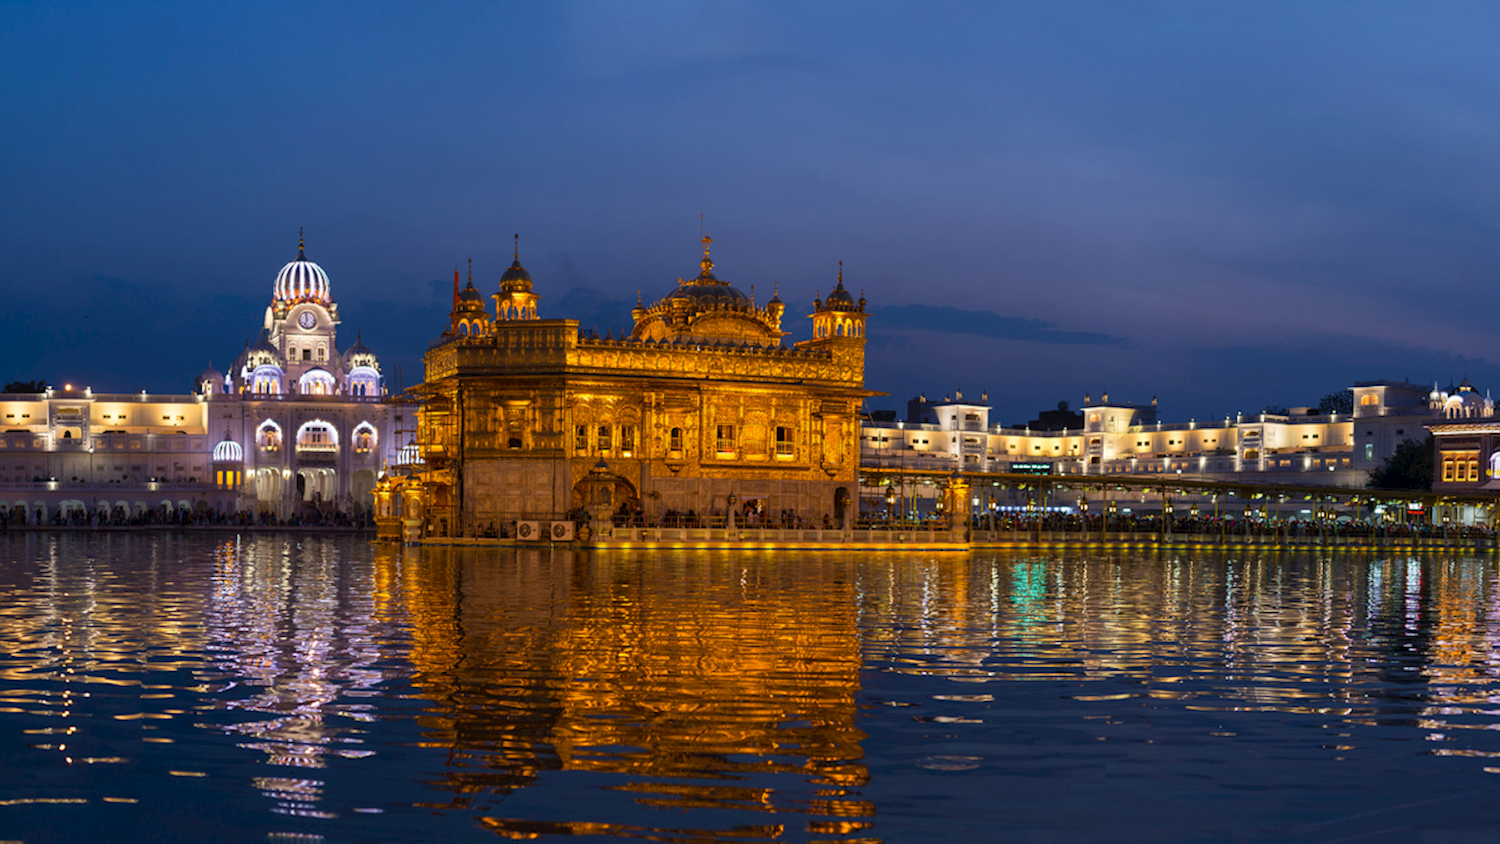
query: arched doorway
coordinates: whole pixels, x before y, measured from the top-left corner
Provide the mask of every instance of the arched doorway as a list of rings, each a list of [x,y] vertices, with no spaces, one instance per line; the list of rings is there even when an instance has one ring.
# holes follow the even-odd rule
[[[337,489],[335,470],[327,468],[303,468],[296,472],[296,494],[298,500],[306,502],[331,502],[336,499]]]
[[[851,494],[847,487],[838,487],[835,492],[834,501],[835,520],[841,529],[849,527],[846,521],[849,514]]]

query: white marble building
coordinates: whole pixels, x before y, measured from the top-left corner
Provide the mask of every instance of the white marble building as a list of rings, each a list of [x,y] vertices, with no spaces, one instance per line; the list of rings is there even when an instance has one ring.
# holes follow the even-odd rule
[[[1404,382],[1378,381],[1352,384],[1353,414],[1319,414],[1307,408],[1293,408],[1286,414],[1253,414],[1215,420],[1160,422],[1155,399],[1146,404],[1085,399],[1082,427],[1067,430],[1045,431],[990,425],[988,404],[963,401],[962,395],[922,404],[919,420],[863,422],[861,433],[861,465],[866,482],[862,492],[868,502],[879,499],[887,479],[879,470],[1014,473],[1065,475],[1183,477],[1187,479],[1364,488],[1369,472],[1383,463],[1405,439],[1424,440],[1428,422],[1491,415],[1494,406],[1465,383],[1446,392]],[[935,500],[940,484],[915,484],[909,494],[924,501]]]
[[[298,256],[277,274],[259,341],[243,350],[228,372],[204,370],[189,395],[103,394],[72,385],[53,386],[42,394],[0,395],[5,425],[0,440],[0,503],[14,520],[24,516],[29,523],[76,511],[107,512],[114,521],[162,508],[254,512],[283,519],[320,509],[355,514],[370,509],[370,490],[399,449],[400,407],[386,402],[387,390],[377,357],[357,339],[341,351],[337,345],[338,311],[325,270],[307,259],[300,243]]]

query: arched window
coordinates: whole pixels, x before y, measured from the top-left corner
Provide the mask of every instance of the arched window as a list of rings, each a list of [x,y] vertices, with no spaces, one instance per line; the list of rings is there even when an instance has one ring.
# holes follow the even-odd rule
[[[349,394],[355,396],[379,396],[379,372],[373,367],[366,365],[356,366],[351,370],[347,380]]]
[[[675,452],[679,453],[683,451],[683,429],[679,427],[670,428],[668,448],[670,452]]]
[[[336,391],[335,380],[331,374],[322,368],[313,367],[306,372],[300,380],[299,388],[302,395],[333,395]]]
[[[266,452],[274,452],[280,449],[282,441],[282,432],[278,424],[270,420],[265,420],[258,428],[256,436],[256,446]]]
[[[336,452],[338,448],[338,437],[336,428],[330,423],[320,419],[316,419],[305,423],[298,429],[296,445],[298,452]]]
[[[282,393],[282,379],[283,373],[279,367],[272,365],[261,365],[252,372],[252,392],[259,394],[276,395]]]
[[[468,322],[461,322],[459,325],[459,335],[463,337],[467,337],[469,333]]]
[[[368,454],[374,450],[377,442],[377,434],[373,426],[366,422],[362,422],[353,431],[353,447],[355,452],[359,454]]]

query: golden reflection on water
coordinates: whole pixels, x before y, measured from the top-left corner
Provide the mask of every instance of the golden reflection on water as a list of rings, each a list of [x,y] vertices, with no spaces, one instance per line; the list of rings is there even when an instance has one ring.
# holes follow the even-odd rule
[[[874,808],[849,794],[865,782],[855,701],[861,663],[852,560],[814,556],[794,568],[729,554],[585,558],[570,551],[494,552],[381,549],[376,570],[399,569],[412,625],[413,685],[434,704],[419,721],[425,741],[449,754],[442,781],[461,806],[475,792],[506,792],[530,784],[546,769],[624,775],[627,781],[611,787],[634,796],[636,804],[661,808],[722,808],[769,813],[793,811],[842,817],[868,816]],[[795,775],[817,787],[800,795],[748,782],[779,774]],[[492,817],[486,821],[495,830],[527,835],[534,826]],[[736,834],[775,838],[770,828],[750,825]]]

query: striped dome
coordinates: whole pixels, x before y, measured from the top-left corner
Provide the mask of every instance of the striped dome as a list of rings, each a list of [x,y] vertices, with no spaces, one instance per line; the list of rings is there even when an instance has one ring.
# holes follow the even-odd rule
[[[315,301],[326,305],[330,303],[330,285],[328,276],[320,266],[306,259],[303,244],[299,241],[299,252],[297,258],[283,267],[277,277],[273,296],[275,301],[291,303],[307,301]]]
[[[226,439],[218,443],[213,449],[212,458],[214,462],[243,462],[243,451],[239,444],[230,439]]]

